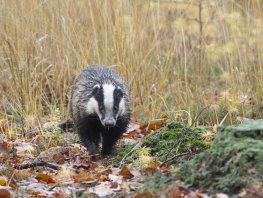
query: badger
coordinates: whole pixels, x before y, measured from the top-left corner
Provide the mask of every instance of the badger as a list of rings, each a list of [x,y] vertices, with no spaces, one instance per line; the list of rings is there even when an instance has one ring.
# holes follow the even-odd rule
[[[90,155],[97,154],[99,151],[99,143],[102,143],[101,155],[103,156],[111,154],[113,147],[122,134],[125,132],[130,121],[130,91],[124,79],[113,69],[107,66],[97,65],[91,65],[82,71],[79,76],[75,80],[71,89],[71,94],[69,104],[69,112],[77,131],[81,141],[88,150]]]

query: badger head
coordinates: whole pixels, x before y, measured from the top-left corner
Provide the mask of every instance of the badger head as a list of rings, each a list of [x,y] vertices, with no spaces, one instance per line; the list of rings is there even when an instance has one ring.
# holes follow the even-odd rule
[[[125,103],[123,95],[123,92],[121,88],[112,84],[98,84],[94,86],[92,91],[92,95],[87,104],[87,106],[86,110],[89,115],[92,114],[96,114],[99,118],[101,122],[102,125],[106,128],[114,127],[119,116],[123,115],[125,112]]]

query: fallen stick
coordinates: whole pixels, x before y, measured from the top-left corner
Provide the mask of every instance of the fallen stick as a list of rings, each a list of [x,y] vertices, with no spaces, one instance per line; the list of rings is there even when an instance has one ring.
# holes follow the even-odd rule
[[[125,159],[133,152],[139,148],[141,147],[142,143],[143,142],[140,142],[134,146],[131,151],[126,154],[122,159],[120,163],[119,168],[121,168],[124,163]]]
[[[190,154],[190,152],[188,152],[184,153],[178,154],[170,158],[163,162],[160,166],[161,167],[168,162],[173,160],[178,157],[184,156]]]
[[[43,166],[56,170],[60,170],[61,168],[61,166],[49,163],[44,161],[39,161],[41,162],[35,162],[28,164],[19,165],[15,165],[14,168],[18,170],[26,169],[38,166]]]
[[[17,165],[13,167],[18,170],[26,169],[38,166],[42,166],[50,168],[55,170],[59,170],[63,167],[62,166],[43,161],[39,161],[41,162],[34,162],[29,164]],[[78,169],[88,169],[92,166],[90,164],[86,165],[79,164],[81,165],[74,165],[73,168],[71,167],[68,168],[71,169],[71,170],[76,172],[77,173],[81,172],[82,171]]]

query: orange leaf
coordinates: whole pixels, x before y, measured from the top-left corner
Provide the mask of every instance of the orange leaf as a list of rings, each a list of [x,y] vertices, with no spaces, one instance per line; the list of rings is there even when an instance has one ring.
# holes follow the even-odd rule
[[[109,179],[107,175],[100,175],[99,177],[99,181],[109,181]]]
[[[142,133],[147,133],[151,131],[152,130],[156,130],[165,126],[166,122],[168,118],[166,117],[163,118],[156,121],[151,122],[148,124],[141,125],[140,128],[142,131]]]
[[[135,177],[134,176],[127,167],[128,166],[123,166],[119,173],[120,176],[123,176],[123,178],[128,179],[133,178],[131,177]]]
[[[10,198],[11,197],[11,193],[6,189],[0,189],[0,197],[6,198]]]
[[[44,173],[37,173],[35,177],[39,182],[43,181],[41,182],[46,182],[48,184],[52,183],[56,183],[54,179],[49,175]]]
[[[149,192],[145,192],[137,194],[133,196],[131,197],[133,198],[142,198],[155,197]]]
[[[56,153],[53,155],[53,159],[59,164],[64,164],[65,160],[65,156],[61,153]]]
[[[2,152],[3,153],[7,153],[11,150],[10,146],[11,145],[6,142],[2,142],[1,144],[0,142],[0,154]]]
[[[55,194],[51,194],[55,197],[53,198],[61,198],[65,197],[61,194],[57,192],[53,193]]]
[[[77,174],[73,175],[73,177],[77,182],[84,181],[91,181],[95,180],[94,176],[91,175],[84,171],[81,172]]]
[[[124,133],[123,136],[123,137],[130,138],[135,136],[140,133],[138,130],[133,130],[135,131],[132,131],[128,133]]]
[[[31,196],[37,197],[40,193],[41,195],[41,192],[33,190],[34,189],[30,189],[26,191],[28,192],[26,193],[33,195]]]
[[[160,162],[156,161],[151,161],[148,166],[152,168],[157,168],[162,164]]]

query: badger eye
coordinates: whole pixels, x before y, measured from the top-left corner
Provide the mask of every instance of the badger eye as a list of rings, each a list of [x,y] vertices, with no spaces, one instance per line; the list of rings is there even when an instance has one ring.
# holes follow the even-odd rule
[[[114,106],[114,111],[117,112],[118,110],[118,106]]]
[[[102,105],[99,105],[99,111],[102,112],[104,111],[104,109]]]

